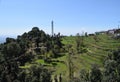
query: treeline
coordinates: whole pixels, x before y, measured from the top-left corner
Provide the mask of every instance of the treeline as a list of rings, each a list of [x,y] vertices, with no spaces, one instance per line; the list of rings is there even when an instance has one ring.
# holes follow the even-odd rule
[[[105,59],[104,64],[104,68],[100,69],[102,68],[99,68],[99,66],[95,64],[93,65],[90,71],[88,71],[84,70],[84,69],[80,71],[80,78],[75,82],[120,82],[120,49],[116,51],[113,51],[113,53],[108,55]]]
[[[44,68],[44,66],[36,64],[35,64],[27,69],[20,68],[20,66],[24,66],[26,62],[32,62],[33,59],[37,57],[44,58],[46,60],[50,58],[51,57],[57,57],[57,54],[61,52],[62,46],[60,33],[56,34],[58,35],[51,36],[45,33],[45,32],[41,30],[40,31],[38,27],[33,27],[32,30],[27,33],[25,33],[22,35],[17,37],[17,39],[11,38],[6,38],[6,42],[2,44],[0,44],[0,82],[50,82],[51,80],[51,71],[48,71],[48,69]],[[47,53],[51,53],[50,55],[46,55]]]
[[[75,67],[73,61],[72,63],[72,58],[71,58],[73,54],[73,50],[70,54],[69,52],[68,62],[69,66],[69,71],[68,69],[69,73],[69,81],[66,82],[120,82],[120,49],[119,49],[115,51],[114,51],[105,58],[104,63],[102,68],[99,67],[99,65],[95,64],[92,65],[90,70],[81,69],[79,73],[78,72],[79,76],[80,77],[74,77],[74,71]],[[64,80],[63,82],[65,82]]]

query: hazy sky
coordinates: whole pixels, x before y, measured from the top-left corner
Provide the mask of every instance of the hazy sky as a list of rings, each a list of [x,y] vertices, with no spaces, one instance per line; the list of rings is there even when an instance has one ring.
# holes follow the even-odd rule
[[[80,33],[83,31],[86,31],[90,33],[92,32],[110,29],[113,28],[117,28],[118,24],[120,24],[120,0],[0,0],[0,35],[10,35],[15,36],[19,34],[21,34],[30,30],[31,30],[32,27],[36,26],[45,31],[45,32],[50,34],[51,32],[51,21],[54,20],[55,33],[60,32],[62,33],[60,34],[68,34],[66,35]]]

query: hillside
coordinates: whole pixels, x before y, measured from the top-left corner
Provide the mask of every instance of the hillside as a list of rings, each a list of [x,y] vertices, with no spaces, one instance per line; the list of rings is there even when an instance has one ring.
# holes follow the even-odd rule
[[[23,82],[23,80],[28,82],[32,80],[37,82],[41,80],[46,82],[50,81],[51,77],[51,74],[53,70],[48,70],[48,68],[41,63],[37,63],[39,59],[44,60],[42,61],[47,62],[51,61],[51,58],[54,58],[60,56],[56,54],[59,54],[61,51],[63,46],[60,39],[61,39],[59,32],[57,35],[51,36],[48,34],[47,34],[42,30],[41,30],[37,27],[33,27],[31,31],[23,33],[23,34],[18,36],[16,39],[12,38],[6,38],[6,42],[5,42],[2,44],[0,44],[0,82],[13,82],[17,80],[21,82],[21,81]],[[39,71],[40,70],[42,71],[37,73],[39,73],[39,74],[43,73],[45,74],[41,76],[44,76],[43,79],[36,79],[31,78],[31,80],[26,78],[34,77],[34,74],[30,74],[30,77],[28,73]],[[22,74],[26,74],[25,78],[20,79],[22,76]],[[37,76],[35,75],[35,78],[39,76]],[[36,67],[35,69],[33,68]],[[46,78],[47,76],[47,80]]]
[[[6,38],[6,42],[4,44],[0,44],[0,66],[2,67],[0,70],[1,75],[0,79],[5,82],[9,81],[7,80],[9,79],[6,77],[14,77],[12,78],[8,80],[11,80],[12,81],[17,79],[18,80],[25,82],[26,80],[29,82],[48,82],[51,80],[53,81],[59,77],[59,80],[62,79],[62,82],[69,82],[69,80],[74,80],[75,78],[79,79],[80,77],[80,71],[84,70],[89,72],[87,73],[91,73],[92,69],[91,71],[93,65],[97,65],[101,72],[100,73],[105,71],[105,67],[104,67],[106,59],[107,59],[108,55],[110,55],[119,48],[120,44],[119,39],[115,38],[113,38],[113,35],[104,34],[100,34],[87,36],[81,36],[78,34],[75,36],[60,36],[60,33],[56,34],[53,36],[51,36],[47,34],[43,31],[38,28],[39,27],[33,27],[32,30],[17,37],[17,39],[10,38]],[[4,75],[5,73],[5,76],[1,76]],[[24,76],[24,77],[21,76],[25,75]],[[19,76],[17,77],[14,76]],[[33,77],[35,78],[30,78]]]
[[[90,70],[92,65],[95,64],[97,64],[101,69],[102,71],[105,59],[108,55],[109,54],[113,52],[111,51],[117,50],[119,48],[120,44],[119,40],[116,40],[105,34],[102,35],[98,35],[96,36],[100,39],[99,40],[97,43],[94,39],[94,36],[92,36],[84,37],[84,44],[88,46],[84,47],[86,48],[87,52],[78,54],[75,54],[73,57],[74,66],[75,70],[74,69],[75,75],[75,76],[79,76],[80,69],[81,70],[83,69]],[[70,37],[65,37],[62,39],[62,43],[66,45],[68,44],[72,44],[75,47],[76,46],[75,41],[76,37],[74,36],[68,36]],[[65,67],[64,64],[58,64],[57,69],[57,73],[60,73],[61,72],[67,76],[64,78],[67,78],[68,74],[68,68],[65,64]],[[66,55],[57,59],[62,60],[66,62],[67,62],[67,57]]]
[[[87,49],[87,52],[75,55],[76,56],[75,61],[78,62],[80,63],[76,66],[79,66],[79,69],[85,68],[86,69],[90,69],[91,65],[95,63],[101,66],[102,67],[104,60],[104,59],[107,55],[113,51],[118,49],[120,45],[120,44],[119,40],[116,40],[105,34],[103,35],[97,35],[97,38],[100,40],[96,42],[94,39],[94,36],[84,37],[84,44],[88,46],[84,47]],[[72,44],[73,46],[77,45],[75,43],[75,38],[77,37],[65,37],[62,42],[65,44]]]
[[[77,54],[74,54],[74,56],[72,56],[72,60],[74,65],[73,64],[74,71],[74,75],[77,77],[79,77],[79,74],[80,70],[86,69],[88,71],[90,70],[92,65],[96,64],[101,68],[99,69],[103,70],[104,61],[105,59],[108,55],[109,54],[113,52],[111,51],[117,50],[119,48],[120,44],[119,40],[112,38],[112,37],[105,34],[99,34],[101,35],[97,35],[97,37],[99,41],[96,42],[94,38],[94,36],[92,36],[84,37],[84,41],[85,47],[84,47],[86,51],[86,52],[81,53]],[[66,52],[64,53],[62,53],[62,55],[60,57],[54,58],[51,59],[51,63],[47,63],[43,60],[45,59],[37,59],[32,62],[37,63],[39,63],[43,65],[48,69],[50,70],[54,70],[52,78],[54,78],[56,74],[57,75],[60,76],[58,75],[62,74],[64,80],[63,82],[67,81],[69,79],[65,79],[68,78],[69,71],[68,66],[68,53]],[[72,44],[72,45],[75,50],[76,44],[76,36],[67,36],[62,38],[62,44],[63,42],[65,49],[67,45]],[[34,65],[29,63],[28,63],[24,66],[20,66],[23,68],[29,68],[27,67]],[[63,62],[58,62],[61,61]]]

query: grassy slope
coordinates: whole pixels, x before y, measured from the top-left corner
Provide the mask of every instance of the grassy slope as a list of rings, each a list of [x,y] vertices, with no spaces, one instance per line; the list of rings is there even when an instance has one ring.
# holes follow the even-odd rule
[[[99,42],[95,42],[94,37],[92,36],[86,37],[84,38],[84,42],[88,51],[88,52],[80,54],[75,54],[73,60],[75,69],[73,70],[75,70],[75,74],[78,75],[79,71],[82,69],[86,69],[86,70],[90,69],[92,64],[98,64],[102,69],[103,65],[104,59],[108,54],[109,53],[111,53],[109,52],[116,49],[120,46],[120,42],[114,39],[113,39],[106,35],[98,35],[97,37],[99,38]],[[57,75],[61,73],[63,74],[61,75],[65,76],[62,78],[66,79],[68,76],[67,60],[67,54],[63,56],[52,60],[58,60],[63,61],[66,63],[55,62],[54,61],[55,65],[45,63],[43,60],[39,59],[34,61],[34,62],[43,64],[44,65],[48,65],[47,68],[52,69],[56,70],[55,71],[53,74],[53,75]],[[76,43],[75,45],[75,38],[77,38],[73,36],[73,37],[71,36],[69,37],[65,37],[62,39],[62,43],[66,45],[67,44],[72,44],[75,48]],[[32,65],[33,64],[27,64],[27,66],[20,67],[22,68],[26,68]]]
[[[76,56],[73,60],[75,63],[76,70],[75,70],[77,74],[81,69],[86,69],[86,70],[90,69],[92,64],[98,64],[101,68],[103,67],[103,63],[106,56],[110,53],[111,53],[112,50],[116,50],[120,45],[120,42],[117,40],[110,38],[110,36],[106,35],[98,35],[97,38],[98,36],[99,40],[100,41],[96,42],[95,43],[94,36],[86,37],[84,38],[84,42],[88,51],[87,53],[78,54],[74,55]],[[74,47],[75,45],[75,37],[67,37],[63,38],[63,43],[66,44],[73,44]]]

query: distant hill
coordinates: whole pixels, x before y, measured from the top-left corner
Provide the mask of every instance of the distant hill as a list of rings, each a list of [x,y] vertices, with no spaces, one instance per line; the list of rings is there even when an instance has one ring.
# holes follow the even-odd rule
[[[16,36],[12,35],[0,35],[0,43],[4,43],[6,40],[6,38],[12,38],[16,39]]]
[[[0,43],[4,43],[6,39],[6,37],[0,36]]]

